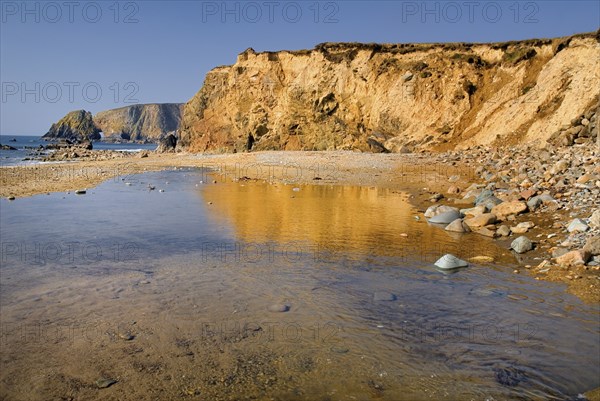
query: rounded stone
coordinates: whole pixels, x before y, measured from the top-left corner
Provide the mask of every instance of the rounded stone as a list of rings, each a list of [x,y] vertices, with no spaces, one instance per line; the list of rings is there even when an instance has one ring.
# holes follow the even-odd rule
[[[273,304],[268,307],[268,310],[271,312],[280,313],[287,312],[291,309],[290,308],[288,305],[284,304]]]
[[[460,212],[456,210],[452,210],[452,211],[445,212],[432,217],[428,220],[430,223],[441,224],[447,224],[451,223],[457,219],[461,218],[461,216]]]
[[[456,257],[450,254],[446,254],[440,258],[435,262],[435,266],[441,269],[447,270],[459,268],[468,266],[467,262]]]
[[[378,291],[374,293],[373,297],[374,301],[394,301],[398,298],[393,294],[385,291]]]
[[[520,236],[511,243],[511,249],[512,249],[519,254],[524,253],[533,249],[533,245],[531,241],[526,237],[524,236]]]

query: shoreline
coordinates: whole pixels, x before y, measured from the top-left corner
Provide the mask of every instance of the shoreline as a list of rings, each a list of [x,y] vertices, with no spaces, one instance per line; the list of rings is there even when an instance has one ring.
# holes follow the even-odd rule
[[[498,173],[481,169],[485,164],[478,157],[490,161],[499,158],[488,156],[488,151],[468,151],[439,154],[378,154],[341,151],[311,152],[270,151],[232,154],[147,153],[146,158],[139,154],[97,161],[81,161],[0,168],[0,197],[21,197],[54,192],[72,192],[93,187],[107,180],[134,174],[182,167],[207,168],[225,179],[233,181],[258,180],[295,184],[367,186],[409,192],[409,201],[419,212],[419,218],[425,220],[423,214],[431,205],[448,205],[463,209],[473,207],[473,199],[461,199],[470,187],[482,186]],[[562,225],[557,223],[562,219],[568,222],[572,214],[585,214],[583,206],[578,211],[568,206],[553,207],[534,213],[527,212],[503,223],[511,226],[520,222],[534,221],[535,226],[526,233],[491,239],[490,243],[507,252],[513,240],[523,234],[536,243],[535,249],[523,254],[515,254],[515,262],[510,267],[516,275],[524,271],[537,279],[565,283],[568,291],[588,303],[600,304],[600,267],[583,265],[559,266],[552,257],[555,248],[565,245],[569,240],[560,241]],[[592,228],[589,232],[570,241],[570,248],[581,247],[577,242],[596,236],[599,228]],[[569,198],[560,192],[555,194],[558,202]],[[479,232],[460,235],[480,235]],[[509,190],[507,200],[511,199]]]

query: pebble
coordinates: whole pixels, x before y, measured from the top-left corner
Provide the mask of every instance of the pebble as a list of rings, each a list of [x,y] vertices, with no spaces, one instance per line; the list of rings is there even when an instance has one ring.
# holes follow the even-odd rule
[[[77,190],[76,189],[75,194],[79,195],[86,194],[86,190]]]
[[[113,379],[110,379],[102,378],[97,380],[96,380],[95,384],[99,389],[107,388],[117,383],[117,381]]]
[[[469,261],[473,263],[490,263],[494,262],[494,258],[490,256],[476,256],[469,259]]]
[[[505,225],[502,225],[497,229],[496,234],[497,234],[504,237],[507,236],[509,236],[511,232],[509,227]]]
[[[382,291],[376,291],[373,296],[373,300],[377,302],[382,301],[394,301],[398,298],[393,294],[388,292]]]
[[[120,338],[126,341],[130,341],[134,339],[135,337],[135,336],[129,333],[119,333],[119,338]]]
[[[349,348],[342,346],[335,346],[335,345],[330,348],[330,351],[340,354],[344,354],[349,352]]]
[[[11,201],[15,200],[15,197],[14,196],[10,196],[7,198],[10,202]]]
[[[290,308],[288,305],[284,304],[273,304],[268,307],[268,310],[271,312],[280,313],[287,312],[291,309]]]

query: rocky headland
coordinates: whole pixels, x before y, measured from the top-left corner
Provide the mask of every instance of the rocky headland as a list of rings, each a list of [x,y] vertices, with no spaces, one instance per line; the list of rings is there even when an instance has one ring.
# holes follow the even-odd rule
[[[104,111],[98,113],[93,117],[95,125],[104,133],[104,140],[146,141],[155,142],[169,134],[177,131],[180,123],[182,104],[167,103],[163,104],[140,104]]]
[[[83,110],[71,111],[56,123],[52,124],[49,130],[42,138],[47,140],[56,139],[62,139],[71,142],[79,142],[99,140],[101,137],[100,133],[101,131],[95,124],[90,112]]]
[[[82,110],[74,111],[69,113],[56,123],[52,125],[50,130],[42,137],[47,140],[65,139],[72,142],[95,141],[100,140],[116,142],[157,142],[168,134],[176,132],[180,124],[182,104],[166,103],[164,104],[138,104],[99,112],[94,116],[89,112]]]

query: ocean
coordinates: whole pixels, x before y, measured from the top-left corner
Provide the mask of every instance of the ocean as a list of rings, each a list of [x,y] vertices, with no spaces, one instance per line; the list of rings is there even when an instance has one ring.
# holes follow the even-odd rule
[[[41,145],[45,146],[52,142],[44,141],[40,136],[8,135],[0,135],[0,144],[11,146],[17,150],[0,150],[0,166],[7,166],[22,165],[40,163],[40,161],[34,160],[23,160],[29,157],[33,151]],[[93,142],[94,150],[109,150],[133,152],[137,152],[143,150],[156,150],[157,144],[119,143]]]

